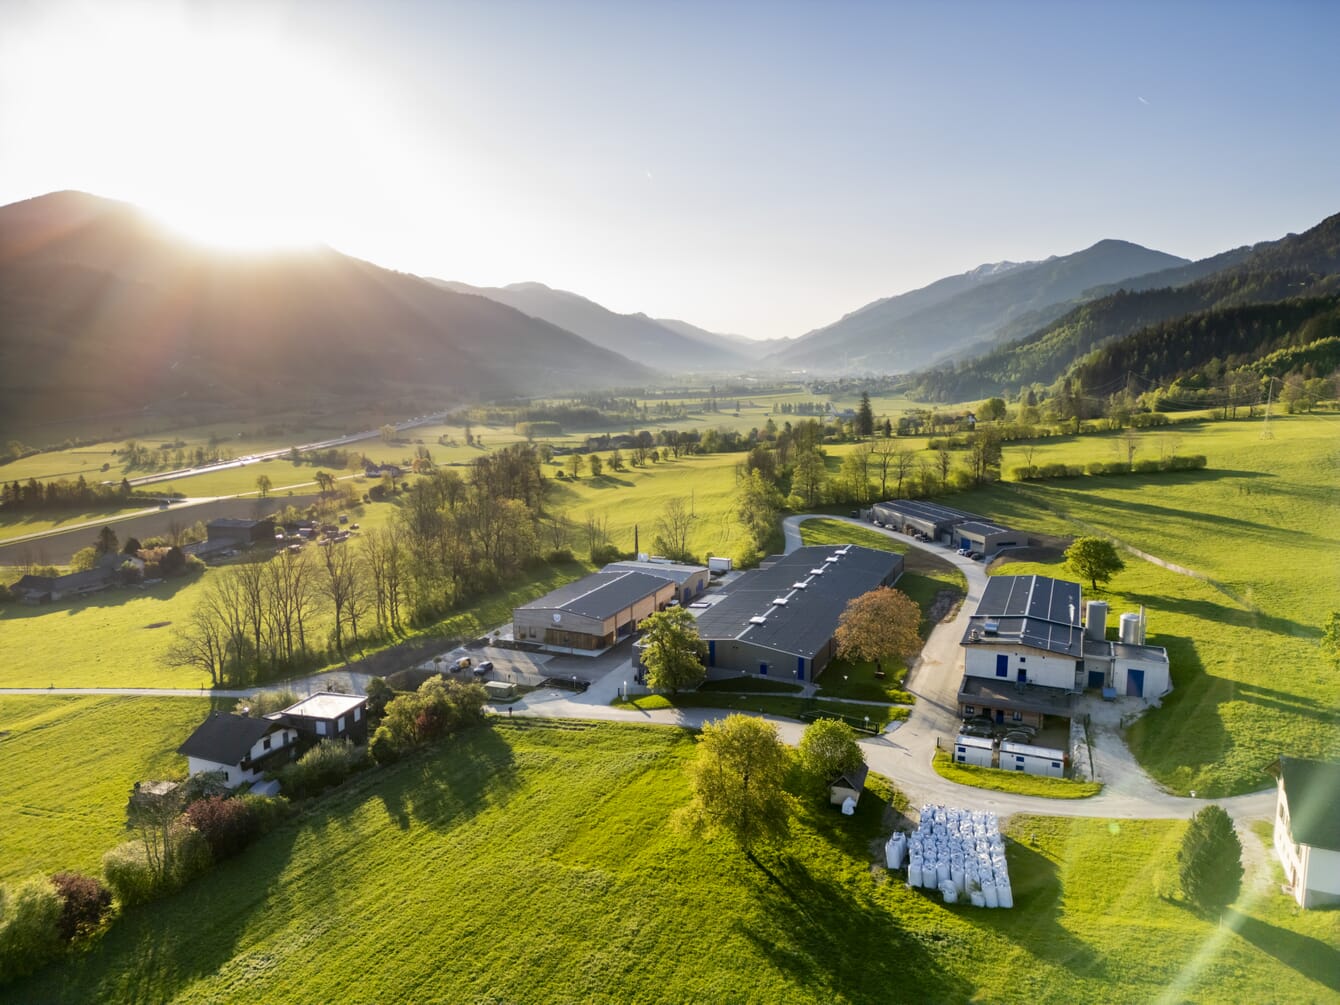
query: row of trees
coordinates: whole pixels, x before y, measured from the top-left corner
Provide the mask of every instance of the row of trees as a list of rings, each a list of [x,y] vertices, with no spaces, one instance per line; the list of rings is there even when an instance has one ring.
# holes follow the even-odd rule
[[[11,512],[42,512],[56,510],[89,510],[129,505],[133,500],[161,499],[164,493],[135,491],[125,478],[118,484],[91,484],[81,475],[75,480],[62,479],[43,482],[31,478],[24,482],[16,481],[0,483],[0,506]]]

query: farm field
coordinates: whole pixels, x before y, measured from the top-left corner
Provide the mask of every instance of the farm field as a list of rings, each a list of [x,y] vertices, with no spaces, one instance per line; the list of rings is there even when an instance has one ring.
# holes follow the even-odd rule
[[[1332,998],[1340,985],[1334,912],[1293,913],[1281,895],[1247,896],[1217,926],[1155,894],[1185,825],[1181,823],[1017,817],[1007,829],[1016,910],[991,912],[944,905],[871,866],[871,844],[887,836],[886,808],[895,795],[876,777],[853,818],[845,818],[812,796],[802,802],[789,842],[758,855],[777,883],[727,841],[690,838],[671,824],[688,795],[684,769],[694,745],[690,734],[673,728],[519,721],[498,723],[352,781],[171,899],[131,911],[94,948],[7,990],[20,1001],[314,1001],[354,995],[361,1000],[884,1002],[888,1001],[1143,1002],[1163,996],[1189,1001],[1314,1001]]]
[[[174,752],[211,709],[210,698],[0,696],[0,750],[5,772],[0,810],[0,882],[21,879],[35,872],[53,873],[67,868],[98,875],[103,852],[125,839],[125,807],[131,788],[136,781],[186,776],[186,759]],[[230,700],[215,707],[232,707]]]
[[[1259,423],[1220,423],[1181,433],[1183,453],[1206,453],[1210,469],[1194,473],[1078,479],[1004,486],[949,497],[950,504],[1035,532],[1064,535],[1100,532],[1208,577],[1215,583],[1168,571],[1127,554],[1127,569],[1096,595],[1112,602],[1114,615],[1146,603],[1152,643],[1169,646],[1175,692],[1133,726],[1128,741],[1148,771],[1172,791],[1222,794],[1264,787],[1261,767],[1283,751],[1306,757],[1340,754],[1340,682],[1319,651],[1320,626],[1336,604],[1335,583],[1340,580],[1340,533],[1335,530],[1340,470],[1340,416],[1286,416],[1274,421],[1275,438],[1262,441]],[[1003,570],[1060,572],[1054,565]]]

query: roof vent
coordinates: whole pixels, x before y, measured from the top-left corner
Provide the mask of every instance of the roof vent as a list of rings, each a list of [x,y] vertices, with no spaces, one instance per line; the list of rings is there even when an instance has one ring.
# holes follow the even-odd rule
[[[808,581],[797,581],[792,584],[792,588],[798,590],[802,590],[806,589],[808,585]]]
[[[983,626],[985,636],[992,637],[997,635],[999,627],[998,622],[991,620],[987,620]]]
[[[766,618],[761,615],[751,616],[749,620],[751,624],[758,625],[766,623]]]
[[[788,598],[784,597],[777,597],[772,600],[771,603],[776,606],[785,606],[788,602]]]
[[[824,562],[827,564],[832,564],[839,561],[838,555],[825,557]]]
[[[817,576],[823,574],[825,570],[822,566],[810,569],[808,574]]]
[[[837,550],[836,555],[843,556],[849,553],[851,545],[846,545],[841,548]]]

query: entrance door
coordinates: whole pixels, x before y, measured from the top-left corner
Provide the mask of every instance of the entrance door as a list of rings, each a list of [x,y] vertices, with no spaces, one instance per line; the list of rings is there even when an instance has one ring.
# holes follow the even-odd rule
[[[1105,676],[1104,672],[1100,671],[1089,671],[1088,678],[1088,688],[1095,690],[1100,690],[1104,687]]]
[[[1004,722],[1005,714],[1003,710],[996,710],[995,715],[995,722],[998,724],[1003,724]]]
[[[996,661],[995,672],[997,677],[1008,677],[1008,656],[1002,653],[996,655]]]
[[[766,662],[760,662],[759,667],[759,674],[765,676],[768,674],[769,664]]]
[[[1127,669],[1127,688],[1126,692],[1128,696],[1143,697],[1143,685],[1145,670]]]
[[[1017,671],[1017,681],[1020,683],[1026,683],[1027,679],[1027,668],[1020,666]]]

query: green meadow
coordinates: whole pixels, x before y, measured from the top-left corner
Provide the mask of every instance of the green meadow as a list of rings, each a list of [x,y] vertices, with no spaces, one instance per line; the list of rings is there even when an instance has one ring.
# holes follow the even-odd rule
[[[1022,817],[1010,822],[1008,852],[1016,909],[1004,912],[945,905],[884,871],[878,857],[901,797],[874,776],[854,817],[845,818],[812,793],[802,796],[788,841],[759,851],[757,865],[727,841],[692,838],[673,824],[688,795],[685,767],[695,745],[691,734],[674,728],[511,721],[473,732],[387,769],[373,770],[313,804],[234,860],[224,863],[172,899],[128,911],[94,946],[6,991],[15,1001],[264,1001],[836,1002],[1321,1001],[1340,991],[1335,912],[1296,913],[1277,893],[1248,894],[1218,922],[1158,897],[1184,823]]]
[[[108,696],[0,696],[0,755],[5,769],[0,802],[0,882],[21,879],[35,872],[51,873],[67,869],[99,874],[103,852],[125,839],[125,810],[130,791],[135,781],[186,776],[186,758],[176,754],[176,749],[211,709],[211,699]]]

